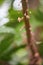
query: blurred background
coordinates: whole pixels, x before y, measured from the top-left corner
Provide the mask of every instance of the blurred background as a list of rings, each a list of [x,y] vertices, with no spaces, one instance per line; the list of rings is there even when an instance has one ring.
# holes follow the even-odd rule
[[[26,33],[24,25],[24,21],[18,22],[18,17],[22,17],[23,16],[22,11],[22,4],[21,0],[0,0],[0,65],[28,65],[30,56],[29,58],[28,57],[28,53],[30,55],[30,51],[29,49],[28,51],[26,46],[27,42],[26,37]],[[30,18],[30,22],[32,29],[32,31],[34,35],[36,42],[36,43],[38,47],[39,52],[42,59],[43,59],[43,0],[28,0],[28,5],[29,9],[28,7],[29,11]],[[29,51],[29,53],[27,52]]]

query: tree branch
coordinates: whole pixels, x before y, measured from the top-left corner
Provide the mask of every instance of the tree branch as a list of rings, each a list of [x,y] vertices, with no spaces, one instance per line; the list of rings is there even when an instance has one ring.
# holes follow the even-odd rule
[[[36,63],[40,58],[38,50],[35,44],[36,42],[31,33],[30,27],[31,28],[29,20],[30,19],[26,16],[28,16],[28,0],[22,0],[23,13],[24,17],[25,26],[27,38],[28,46],[30,49],[32,53],[32,58],[31,59],[33,59],[32,61],[30,59],[30,63],[31,65],[31,63],[33,60],[35,61],[33,63],[33,65],[37,64]],[[34,60],[34,59],[34,57],[36,59]]]

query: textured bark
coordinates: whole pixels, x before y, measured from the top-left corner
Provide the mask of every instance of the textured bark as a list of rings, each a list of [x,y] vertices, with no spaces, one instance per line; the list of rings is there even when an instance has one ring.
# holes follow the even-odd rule
[[[31,34],[31,29],[30,31],[31,25],[30,27],[29,17],[27,17],[28,15],[28,0],[22,0],[22,4],[23,10],[24,20],[26,32],[27,38],[28,46],[30,49],[32,53],[31,54],[30,64],[28,65],[34,65],[38,64],[38,65],[40,64],[36,62],[39,62],[40,58],[38,51],[38,50],[35,44],[36,42],[34,38],[32,38],[33,36]]]

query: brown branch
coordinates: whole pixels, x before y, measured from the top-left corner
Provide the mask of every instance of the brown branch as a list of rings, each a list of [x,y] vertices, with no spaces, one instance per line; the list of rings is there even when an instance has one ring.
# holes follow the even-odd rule
[[[31,39],[30,28],[29,18],[26,18],[26,17],[28,14],[28,9],[27,5],[28,7],[26,0],[22,0],[23,12],[25,25],[26,30],[27,38],[28,43],[32,42],[30,41]]]
[[[27,40],[28,44],[29,47],[32,52],[32,58],[30,58],[34,60],[33,65],[37,64],[36,63],[40,58],[38,51],[38,50],[35,44],[36,42],[34,38],[32,38],[31,32],[30,27],[31,29],[29,19],[27,16],[28,16],[28,0],[22,0],[23,13],[24,17],[25,27],[27,36]],[[30,63],[31,65],[31,60]],[[34,59],[35,57],[35,61]]]

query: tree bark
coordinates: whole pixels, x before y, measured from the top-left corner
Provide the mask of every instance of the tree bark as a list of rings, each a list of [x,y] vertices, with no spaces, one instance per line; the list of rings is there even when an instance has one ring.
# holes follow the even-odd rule
[[[35,64],[39,65],[40,64],[36,62],[39,62],[40,56],[37,48],[35,44],[36,42],[34,38],[32,38],[32,36],[30,28],[31,28],[29,20],[28,11],[28,0],[22,0],[23,13],[25,26],[27,38],[28,46],[30,49],[32,53],[31,54],[30,64],[28,65],[37,65]]]

